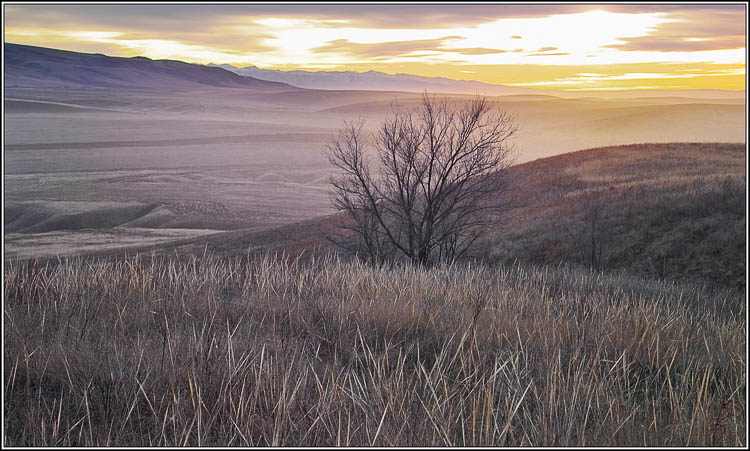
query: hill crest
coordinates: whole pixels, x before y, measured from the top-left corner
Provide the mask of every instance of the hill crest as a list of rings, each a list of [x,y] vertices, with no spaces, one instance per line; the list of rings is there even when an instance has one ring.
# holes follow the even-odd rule
[[[154,60],[141,56],[127,58],[107,56],[99,53],[84,53],[9,43],[4,43],[5,87],[44,88],[119,88],[163,90],[174,91],[207,88],[236,88],[269,91],[288,91],[300,89],[283,83],[266,81],[236,74],[223,68],[211,67],[174,60]]]

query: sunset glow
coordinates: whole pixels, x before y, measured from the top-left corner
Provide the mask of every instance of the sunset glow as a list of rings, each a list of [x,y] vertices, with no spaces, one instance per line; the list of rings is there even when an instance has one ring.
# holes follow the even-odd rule
[[[600,89],[745,89],[746,39],[744,5],[475,5],[94,5],[5,5],[5,42],[119,56],[144,56],[154,59],[174,59],[203,64],[211,63],[279,69],[378,71],[453,78],[499,84],[563,90]]]

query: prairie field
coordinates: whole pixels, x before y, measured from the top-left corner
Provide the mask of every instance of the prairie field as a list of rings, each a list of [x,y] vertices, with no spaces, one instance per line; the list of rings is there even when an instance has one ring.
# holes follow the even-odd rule
[[[210,255],[185,259],[144,255],[110,261],[74,257],[58,264],[5,264],[4,287],[5,436],[7,446],[700,446],[744,446],[746,434],[746,307],[744,296],[731,292],[717,293],[666,282],[566,268],[458,264],[427,269],[412,267],[377,268],[332,257],[303,261],[275,256],[220,258]]]

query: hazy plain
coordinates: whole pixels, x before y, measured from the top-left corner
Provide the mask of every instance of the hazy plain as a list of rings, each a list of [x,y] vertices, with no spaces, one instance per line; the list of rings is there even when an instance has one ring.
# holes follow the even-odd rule
[[[363,119],[368,130],[374,130],[390,113],[394,99],[405,109],[419,101],[419,93],[348,91],[299,91],[259,92],[229,88],[182,91],[38,89],[5,89],[4,199],[4,249],[6,258],[79,254],[105,249],[142,247],[223,231],[245,229],[262,230],[331,213],[327,191],[327,179],[332,169],[321,151],[346,120]],[[501,108],[516,114],[520,129],[513,142],[519,163],[585,148],[647,142],[745,142],[745,100],[668,97],[617,99],[592,98],[564,99],[552,96],[522,95],[494,98]]]

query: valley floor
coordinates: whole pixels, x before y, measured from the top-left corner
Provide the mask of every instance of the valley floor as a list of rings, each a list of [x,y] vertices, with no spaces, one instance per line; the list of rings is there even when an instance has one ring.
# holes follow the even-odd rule
[[[394,99],[404,108],[412,108],[421,100],[418,93],[304,90],[264,91],[230,88],[209,88],[186,91],[121,89],[9,88],[5,89],[4,188],[5,235],[7,256],[15,258],[48,257],[33,241],[35,234],[46,247],[53,236],[61,238],[51,248],[59,256],[143,250],[130,239],[141,229],[174,229],[145,233],[143,243],[167,244],[153,241],[153,234],[174,234],[173,245],[181,245],[198,230],[261,232],[331,214],[327,181],[332,169],[321,151],[345,121],[362,116],[367,130],[374,131],[391,114]],[[501,109],[515,115],[521,128],[513,141],[519,166],[538,167],[548,157],[600,146],[622,147],[618,159],[630,143],[653,142],[651,153],[636,153],[649,158],[675,141],[714,142],[720,157],[743,155],[724,151],[745,140],[745,99],[635,98],[631,99],[561,98],[550,96],[491,97]],[[565,159],[553,159],[551,171],[541,177],[559,180],[558,173],[573,175],[588,189],[606,182],[566,166]],[[716,160],[696,160],[692,149],[685,161],[715,175],[727,166],[711,166]],[[578,169],[594,173],[611,163],[590,161]],[[96,238],[97,246],[90,242],[92,230],[107,235],[107,239]],[[131,228],[125,233],[115,228]]]

